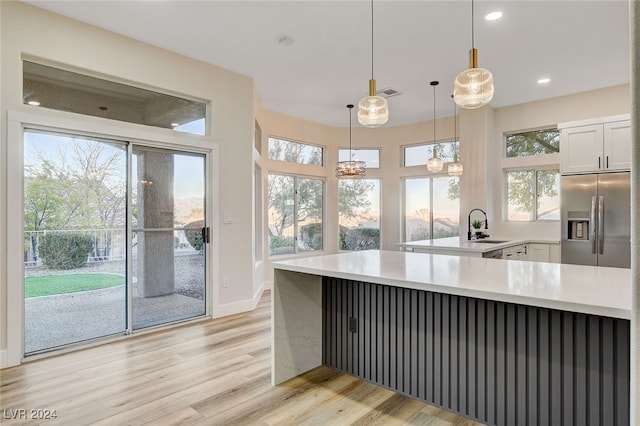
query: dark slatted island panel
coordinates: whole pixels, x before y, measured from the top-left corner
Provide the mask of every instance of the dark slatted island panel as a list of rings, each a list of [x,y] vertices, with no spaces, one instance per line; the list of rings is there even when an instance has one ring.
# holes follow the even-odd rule
[[[630,322],[626,320],[369,283],[323,277],[323,364],[443,408],[488,424],[503,425],[629,425],[629,377]]]

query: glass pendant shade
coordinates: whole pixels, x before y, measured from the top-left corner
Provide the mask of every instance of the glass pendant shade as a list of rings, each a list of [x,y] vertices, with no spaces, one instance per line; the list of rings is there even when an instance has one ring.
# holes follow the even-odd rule
[[[475,109],[484,106],[492,100],[494,92],[493,76],[491,72],[483,68],[471,68],[461,72],[456,78],[454,84],[454,100],[461,108],[470,109]]]
[[[371,79],[370,82],[370,87],[369,96],[363,98],[359,101],[358,108],[358,120],[360,124],[366,127],[373,128],[381,126],[388,122],[389,116],[388,101],[384,98],[376,95],[375,84],[375,80]]]
[[[478,51],[474,48],[473,21],[473,0],[471,1],[472,10],[471,18],[472,22],[472,47],[470,51],[470,64],[469,68],[459,73],[454,82],[453,98],[456,104],[462,108],[469,109],[474,109],[482,107],[492,100],[494,92],[494,86],[492,73],[486,69],[478,67]]]
[[[433,157],[428,160],[427,163],[427,170],[430,172],[438,172],[442,170],[443,168],[443,160],[438,157],[436,148],[434,146]]]
[[[451,176],[461,176],[463,173],[463,165],[456,160],[456,162],[448,164],[448,175]]]

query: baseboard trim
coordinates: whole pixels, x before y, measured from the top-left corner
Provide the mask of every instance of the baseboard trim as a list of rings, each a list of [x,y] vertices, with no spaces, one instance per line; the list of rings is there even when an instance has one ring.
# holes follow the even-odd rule
[[[265,283],[264,281],[257,290],[252,298],[238,301],[226,304],[219,305],[212,308],[212,318],[219,318],[244,312],[247,312],[255,309],[265,290]]]
[[[2,369],[10,367],[8,360],[8,355],[7,350],[0,350],[0,369]]]

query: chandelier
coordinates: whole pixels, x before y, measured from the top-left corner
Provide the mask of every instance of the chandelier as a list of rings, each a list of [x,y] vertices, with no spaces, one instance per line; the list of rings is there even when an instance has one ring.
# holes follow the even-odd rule
[[[338,161],[335,171],[338,178],[349,178],[364,177],[366,174],[366,163],[363,161],[352,160],[353,156],[352,149],[352,131],[351,118],[352,114],[351,111],[355,105],[349,104],[347,106],[349,113],[349,160],[343,161]]]

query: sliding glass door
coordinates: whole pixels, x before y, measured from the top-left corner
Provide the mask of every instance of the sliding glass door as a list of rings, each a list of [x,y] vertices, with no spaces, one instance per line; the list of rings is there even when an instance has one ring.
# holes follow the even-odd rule
[[[26,131],[24,137],[24,347],[27,354],[126,331],[127,284],[126,265],[126,195],[127,145],[121,142],[46,132]]]
[[[205,201],[206,155],[156,149],[121,141],[28,129],[24,134],[24,352],[28,355],[112,335],[130,333],[137,329],[193,318],[206,314],[205,255],[206,244]]]
[[[136,183],[132,186],[133,236],[132,252],[133,260],[133,328],[137,329],[198,316],[205,314],[205,245],[203,239],[206,235],[205,218],[205,156],[201,155],[136,146],[133,150],[132,173]]]

